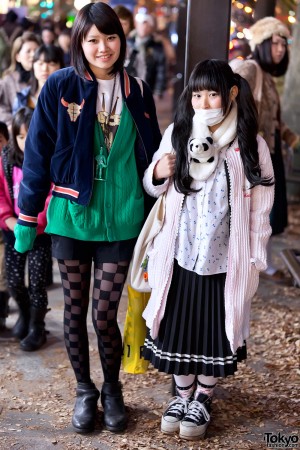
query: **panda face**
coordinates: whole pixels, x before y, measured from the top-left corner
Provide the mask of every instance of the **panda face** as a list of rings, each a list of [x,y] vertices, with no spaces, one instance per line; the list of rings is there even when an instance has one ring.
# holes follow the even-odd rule
[[[191,160],[197,163],[206,162],[210,162],[214,160],[213,156],[214,152],[212,147],[213,141],[211,137],[208,137],[200,141],[199,139],[195,138],[190,139],[189,144],[189,148],[190,152]]]
[[[209,127],[199,122],[197,113],[193,117],[193,126],[190,138],[187,143],[187,147],[189,163],[189,174],[192,179],[196,181],[206,181],[216,168],[218,161],[218,150],[216,145],[214,144]]]

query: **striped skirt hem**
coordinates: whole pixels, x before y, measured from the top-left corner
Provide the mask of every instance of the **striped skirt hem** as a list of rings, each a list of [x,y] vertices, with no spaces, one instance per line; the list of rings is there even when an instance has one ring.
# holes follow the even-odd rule
[[[179,375],[200,374],[217,377],[226,377],[233,374],[237,369],[237,363],[247,358],[246,341],[233,355],[225,330],[225,314],[224,299],[225,273],[207,276],[202,276],[182,268],[175,259],[173,277],[168,296],[165,314],[160,326],[158,337],[154,341],[151,337],[148,330],[143,349],[143,357],[151,363],[158,370],[165,373]]]

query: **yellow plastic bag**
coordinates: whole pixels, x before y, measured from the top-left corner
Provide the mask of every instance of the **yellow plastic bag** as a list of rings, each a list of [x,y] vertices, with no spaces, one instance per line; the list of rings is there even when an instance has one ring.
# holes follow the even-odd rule
[[[128,373],[135,374],[141,374],[146,372],[150,361],[147,361],[141,356],[146,335],[146,323],[142,316],[142,313],[145,308],[150,297],[150,293],[145,293],[136,291],[128,284],[128,307],[124,327],[124,332],[123,355],[122,361],[123,365],[123,370]]]

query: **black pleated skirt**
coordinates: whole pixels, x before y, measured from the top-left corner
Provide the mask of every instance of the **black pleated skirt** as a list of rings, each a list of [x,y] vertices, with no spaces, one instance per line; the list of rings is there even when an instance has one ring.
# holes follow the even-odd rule
[[[158,337],[154,340],[150,337],[148,329],[143,351],[144,358],[150,361],[155,368],[164,373],[179,375],[186,375],[190,374],[220,377],[226,377],[233,374],[237,369],[237,362],[247,359],[246,342],[233,355],[225,331],[225,314],[224,299],[225,273],[207,276],[202,276],[182,268],[175,259],[173,276],[168,296],[165,314],[160,326]]]

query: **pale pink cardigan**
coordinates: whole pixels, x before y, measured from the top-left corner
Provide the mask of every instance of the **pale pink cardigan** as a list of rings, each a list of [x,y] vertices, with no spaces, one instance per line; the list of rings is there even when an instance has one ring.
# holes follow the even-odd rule
[[[233,352],[249,337],[251,300],[257,290],[259,279],[259,272],[267,267],[266,260],[266,246],[271,233],[269,217],[274,198],[274,186],[257,186],[251,189],[248,181],[245,177],[237,139],[226,152],[230,184],[230,199],[231,209],[230,234],[228,252],[228,268],[225,285],[225,324],[226,334]],[[175,244],[179,226],[179,220],[184,199],[184,195],[175,190],[174,183],[168,180],[162,185],[153,185],[153,171],[156,163],[166,151],[164,145],[164,149],[160,148],[155,154],[152,162],[145,173],[143,181],[145,189],[150,195],[157,197],[168,189],[166,199],[166,215],[164,225],[161,231],[155,239],[149,254],[148,272],[149,284],[152,288],[150,300],[143,314],[147,326],[153,339],[157,337],[161,321],[164,315],[168,293],[172,277],[175,249]],[[258,136],[258,148],[262,177],[273,177],[273,170],[269,150],[264,139]]]

